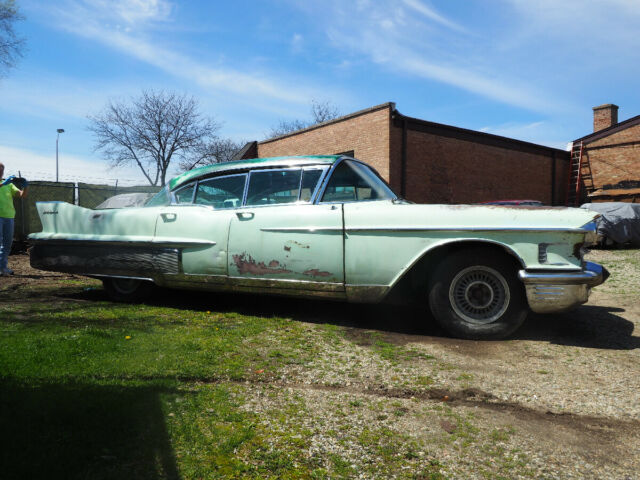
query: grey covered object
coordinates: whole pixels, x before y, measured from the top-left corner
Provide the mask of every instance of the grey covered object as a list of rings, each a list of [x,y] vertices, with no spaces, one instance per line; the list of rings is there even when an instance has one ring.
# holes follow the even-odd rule
[[[105,209],[126,208],[143,206],[155,193],[127,193],[116,195],[107,199],[94,208],[97,209]]]
[[[605,202],[601,203],[588,203],[580,207],[602,214],[596,221],[598,234],[618,244],[627,244],[640,245],[640,204],[636,204],[621,202]]]

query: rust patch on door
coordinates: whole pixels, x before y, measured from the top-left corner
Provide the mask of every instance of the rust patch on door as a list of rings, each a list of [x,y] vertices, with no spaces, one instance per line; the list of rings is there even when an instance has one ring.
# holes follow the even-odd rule
[[[292,246],[294,246],[305,249],[309,249],[310,245],[298,242],[294,240],[290,240],[286,242],[285,250],[291,251],[290,250]]]
[[[304,275],[315,277],[326,277],[331,276],[331,272],[321,271],[318,269],[310,269],[303,272]]]
[[[256,262],[249,254],[244,253],[240,255],[233,255],[234,264],[235,264],[240,274],[266,275],[271,274],[278,274],[291,273],[291,271],[287,269],[276,260],[272,260],[267,264],[264,262]]]

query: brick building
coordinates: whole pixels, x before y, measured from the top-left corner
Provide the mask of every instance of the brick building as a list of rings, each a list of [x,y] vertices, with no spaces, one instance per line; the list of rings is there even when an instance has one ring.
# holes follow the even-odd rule
[[[580,201],[620,201],[640,203],[640,115],[618,123],[618,105],[608,104],[593,108],[594,114],[593,123],[595,132],[573,141],[574,151],[582,150],[581,183]]]
[[[235,157],[248,158],[312,154],[347,154],[372,165],[390,184],[395,191],[407,199],[420,203],[475,203],[503,199],[534,199],[553,205],[564,204],[567,179],[569,152],[504,137],[408,117],[398,112],[394,103],[386,103],[262,142],[249,142]]]

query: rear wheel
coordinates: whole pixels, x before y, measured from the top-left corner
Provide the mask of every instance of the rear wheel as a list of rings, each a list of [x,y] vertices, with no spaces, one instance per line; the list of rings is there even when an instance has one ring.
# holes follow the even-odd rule
[[[153,291],[154,286],[151,282],[147,281],[123,278],[104,278],[103,283],[104,287],[109,297],[113,300],[119,302],[134,302],[142,300],[150,296]]]
[[[524,322],[527,312],[527,305],[523,286],[517,278],[517,269],[509,258],[488,249],[472,249],[447,256],[438,266],[431,277],[428,290],[430,308],[437,321],[451,334],[457,337],[472,339],[498,339],[503,338],[514,332]]]

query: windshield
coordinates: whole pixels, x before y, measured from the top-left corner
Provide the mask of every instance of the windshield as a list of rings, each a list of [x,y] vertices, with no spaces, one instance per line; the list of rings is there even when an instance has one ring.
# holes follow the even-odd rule
[[[322,199],[322,202],[351,202],[395,199],[396,195],[391,190],[378,175],[367,166],[357,162],[346,160],[338,165],[332,174]]]
[[[145,207],[160,206],[164,206],[169,205],[170,201],[168,190],[168,185],[167,185],[148,201],[145,205]]]

